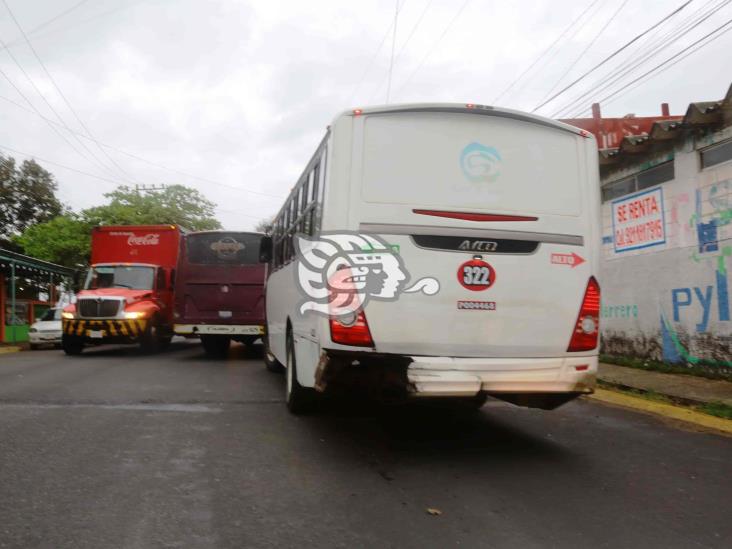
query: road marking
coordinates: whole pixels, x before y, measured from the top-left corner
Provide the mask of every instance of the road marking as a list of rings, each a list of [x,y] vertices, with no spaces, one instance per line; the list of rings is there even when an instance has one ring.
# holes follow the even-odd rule
[[[596,389],[594,394],[587,397],[591,399],[632,409],[651,414],[658,415],[697,425],[727,434],[732,436],[732,421],[712,416],[686,408],[653,401],[639,397],[632,396],[605,389]]]

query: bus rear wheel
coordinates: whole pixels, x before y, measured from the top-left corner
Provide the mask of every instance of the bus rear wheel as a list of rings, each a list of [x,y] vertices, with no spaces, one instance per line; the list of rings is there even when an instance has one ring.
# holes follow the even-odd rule
[[[201,342],[207,355],[214,358],[224,358],[228,353],[231,340],[229,336],[209,335],[201,335]]]

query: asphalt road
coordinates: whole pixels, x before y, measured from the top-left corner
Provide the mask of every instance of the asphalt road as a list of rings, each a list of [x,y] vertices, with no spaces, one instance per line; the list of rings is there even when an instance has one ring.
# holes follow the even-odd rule
[[[686,430],[657,418],[582,400],[552,412],[533,411],[491,401],[476,415],[456,415],[419,410],[329,407],[314,416],[293,418],[282,404],[284,377],[267,372],[256,355],[237,345],[227,361],[206,360],[199,346],[179,341],[167,353],[145,357],[123,347],[95,349],[73,359],[53,350],[0,355],[0,546],[5,547],[405,547],[732,547],[732,439]],[[440,509],[441,515],[428,515],[426,508]]]

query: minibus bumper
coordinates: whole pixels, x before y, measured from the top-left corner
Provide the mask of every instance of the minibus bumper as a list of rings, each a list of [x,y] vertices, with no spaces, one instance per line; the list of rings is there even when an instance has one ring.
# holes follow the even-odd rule
[[[406,371],[412,396],[421,397],[457,397],[472,396],[482,392],[501,398],[506,395],[506,400],[515,401],[508,395],[570,393],[576,395],[593,392],[596,380],[598,361],[598,356],[555,358],[459,358],[414,356]]]
[[[239,335],[256,336],[264,335],[265,331],[265,326],[260,324],[246,325],[228,325],[206,324],[174,324],[174,332],[179,335],[228,335],[235,336]]]

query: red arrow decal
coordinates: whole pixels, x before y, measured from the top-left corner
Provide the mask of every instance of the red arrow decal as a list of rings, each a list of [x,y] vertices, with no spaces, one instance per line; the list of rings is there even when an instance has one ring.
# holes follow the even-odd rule
[[[580,256],[573,252],[569,254],[557,253],[552,253],[550,259],[552,264],[568,265],[573,268],[585,262],[586,260]]]

